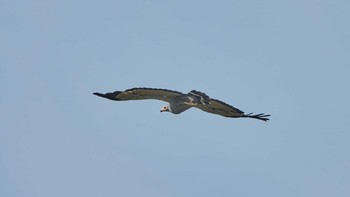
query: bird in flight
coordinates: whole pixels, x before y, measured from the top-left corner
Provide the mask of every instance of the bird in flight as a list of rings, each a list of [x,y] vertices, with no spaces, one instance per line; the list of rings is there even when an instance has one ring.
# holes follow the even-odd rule
[[[262,113],[258,114],[254,114],[250,113],[246,114],[242,111],[222,101],[215,99],[211,98],[204,93],[199,91],[193,90],[186,94],[176,91],[164,89],[152,88],[133,88],[123,91],[118,91],[102,94],[104,93],[92,93],[95,95],[112,100],[117,101],[137,100],[154,99],[164,101],[169,103],[161,108],[160,112],[170,112],[174,114],[179,114],[193,107],[198,108],[206,112],[219,115],[226,117],[233,118],[252,118],[267,121],[269,120],[269,115]]]

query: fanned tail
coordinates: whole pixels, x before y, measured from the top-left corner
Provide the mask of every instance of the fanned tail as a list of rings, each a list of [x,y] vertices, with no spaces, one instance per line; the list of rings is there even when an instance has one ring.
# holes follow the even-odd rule
[[[257,119],[265,121],[269,121],[269,118],[266,118],[270,116],[270,115],[262,113],[258,114],[248,113],[250,114],[245,114],[241,117],[245,117]]]

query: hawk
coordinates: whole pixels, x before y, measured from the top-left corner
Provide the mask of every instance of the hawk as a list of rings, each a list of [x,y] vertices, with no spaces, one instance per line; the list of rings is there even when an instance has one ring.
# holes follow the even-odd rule
[[[186,94],[176,91],[164,89],[152,88],[133,88],[123,91],[117,91],[103,94],[97,92],[92,94],[115,101],[139,100],[150,99],[154,99],[164,101],[168,103],[168,104],[161,108],[160,112],[170,112],[174,114],[179,114],[193,107],[198,108],[206,112],[219,115],[226,117],[233,118],[252,118],[267,121],[269,120],[269,115],[262,113],[258,114],[254,114],[250,113],[246,114],[242,111],[222,101],[215,99],[211,98],[204,93],[199,91],[193,90]]]

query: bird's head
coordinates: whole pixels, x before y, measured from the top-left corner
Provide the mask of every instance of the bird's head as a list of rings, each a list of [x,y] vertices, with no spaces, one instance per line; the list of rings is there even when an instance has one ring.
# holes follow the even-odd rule
[[[160,111],[161,112],[170,112],[170,106],[168,105],[164,106],[163,106]]]

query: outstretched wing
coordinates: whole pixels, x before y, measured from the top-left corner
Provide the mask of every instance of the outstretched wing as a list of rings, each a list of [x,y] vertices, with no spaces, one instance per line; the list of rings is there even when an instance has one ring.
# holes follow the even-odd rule
[[[216,99],[212,99],[211,97],[210,102],[210,104],[202,105],[197,105],[193,106],[196,107],[204,111],[215,114],[221,115],[227,117],[239,117],[243,115],[244,113],[244,112],[228,104],[223,102]]]
[[[109,93],[104,94],[100,93],[92,93],[95,95],[105,98],[118,101],[135,100],[153,99],[160,100],[167,102],[168,102],[175,96],[182,95],[182,93],[176,91],[164,89],[150,88],[131,88],[133,89],[128,89],[124,91],[117,91]]]
[[[210,104],[202,105],[197,105],[193,106],[196,107],[204,111],[211,113],[233,118],[246,117],[258,119],[265,121],[267,121],[270,119],[266,118],[271,115],[261,114],[244,114],[244,112],[226,103],[216,99],[212,99],[211,97],[210,102]]]

